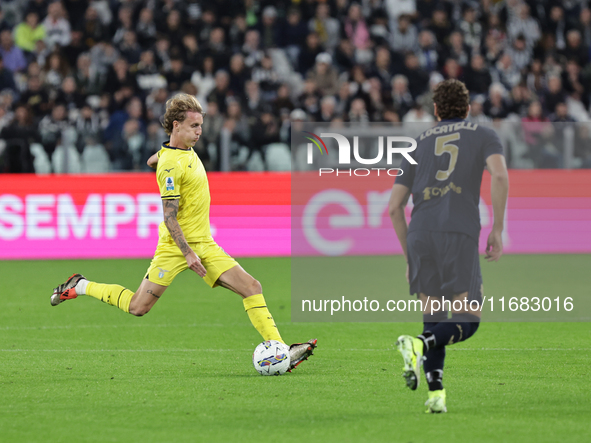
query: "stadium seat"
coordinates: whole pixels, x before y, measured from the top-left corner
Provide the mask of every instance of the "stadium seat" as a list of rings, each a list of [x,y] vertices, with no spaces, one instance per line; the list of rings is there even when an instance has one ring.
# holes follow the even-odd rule
[[[56,146],[56,148],[52,156],[53,169],[55,173],[81,173],[81,163],[80,156],[76,148],[71,145],[66,146],[62,145]]]
[[[30,146],[30,150],[34,157],[34,161],[33,162],[36,175],[37,174],[48,174],[52,172],[52,166],[49,157],[41,144],[37,143],[32,143]]]
[[[252,171],[257,172],[266,170],[265,169],[265,165],[259,152],[254,152],[246,164],[246,167],[248,171]]]
[[[270,171],[291,171],[291,153],[288,146],[283,143],[274,143],[266,146],[266,155],[267,169]]]
[[[96,144],[94,145],[86,145],[82,154],[82,171],[86,173],[105,173],[110,171],[110,162],[108,154],[102,144]]]

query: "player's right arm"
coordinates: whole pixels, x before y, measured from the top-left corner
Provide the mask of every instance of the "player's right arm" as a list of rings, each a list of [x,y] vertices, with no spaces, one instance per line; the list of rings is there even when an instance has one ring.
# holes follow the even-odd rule
[[[393,186],[389,202],[389,214],[402,249],[407,263],[406,278],[409,279],[408,270],[407,239],[408,226],[406,221],[405,210],[406,205],[411,194],[411,190],[406,186],[401,184],[395,183]]]
[[[189,268],[202,277],[206,276],[206,271],[200,259],[190,247],[186,239],[178,222],[177,218],[179,206],[179,199],[164,199],[163,202],[164,222],[171,235],[171,236],[185,257]]]
[[[492,230],[488,237],[486,251],[486,259],[489,261],[497,261],[501,257],[503,248],[502,237],[502,232],[504,228],[504,220],[509,186],[508,177],[508,173],[504,156],[500,154],[494,154],[487,157],[486,162],[487,168],[491,175],[491,197],[493,208],[494,221]]]
[[[162,200],[163,208],[164,222],[171,236],[181,251],[185,258],[190,269],[196,272],[199,276],[204,277],[206,272],[199,258],[190,247],[177,219],[180,199],[183,192],[183,182],[184,174],[183,165],[179,162],[166,158],[159,158],[159,162],[156,174]]]

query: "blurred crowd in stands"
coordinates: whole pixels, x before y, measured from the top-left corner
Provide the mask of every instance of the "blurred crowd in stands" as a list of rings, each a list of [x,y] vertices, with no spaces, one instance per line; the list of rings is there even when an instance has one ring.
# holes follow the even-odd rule
[[[296,121],[372,123],[432,123],[432,90],[442,79],[463,79],[471,93],[471,121],[501,125],[510,167],[563,167],[561,145],[566,128],[572,127],[573,159],[569,167],[591,167],[590,101],[591,95],[591,12],[587,0],[359,0],[62,0],[1,0],[0,7],[0,172],[92,172],[146,170],[146,160],[167,138],[160,124],[167,98],[180,91],[198,96],[207,113],[201,139],[195,148],[209,170],[266,170],[289,169],[290,123]],[[219,147],[228,148],[225,164]]]

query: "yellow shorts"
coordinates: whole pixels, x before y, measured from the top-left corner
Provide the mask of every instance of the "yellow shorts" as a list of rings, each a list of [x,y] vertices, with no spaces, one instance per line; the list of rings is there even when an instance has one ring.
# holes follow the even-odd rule
[[[152,282],[164,286],[169,286],[177,275],[188,268],[186,260],[182,253],[174,241],[159,240],[156,251],[146,275],[147,279]],[[218,285],[216,282],[222,273],[239,264],[231,257],[212,239],[204,242],[189,242],[189,246],[197,255],[200,259],[207,272],[206,276],[202,279],[212,288]]]

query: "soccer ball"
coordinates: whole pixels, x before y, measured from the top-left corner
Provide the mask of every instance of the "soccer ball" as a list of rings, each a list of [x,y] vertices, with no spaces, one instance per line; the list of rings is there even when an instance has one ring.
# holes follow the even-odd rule
[[[253,355],[253,364],[256,371],[263,375],[282,375],[289,369],[290,363],[289,347],[283,343],[275,340],[269,340],[258,345],[255,349]]]

